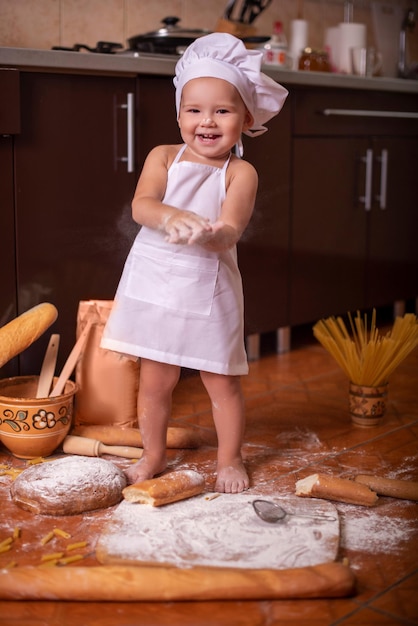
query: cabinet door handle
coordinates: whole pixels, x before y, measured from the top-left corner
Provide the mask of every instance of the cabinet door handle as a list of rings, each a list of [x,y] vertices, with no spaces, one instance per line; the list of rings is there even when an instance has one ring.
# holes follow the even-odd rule
[[[382,149],[381,154],[377,159],[380,163],[381,167],[380,180],[380,192],[377,198],[380,210],[385,210],[387,207],[387,184],[388,162],[388,149]]]
[[[126,109],[127,113],[127,156],[120,159],[123,162],[127,163],[127,173],[133,173],[135,165],[134,160],[134,136],[135,116],[134,97],[134,93],[129,92],[127,95],[127,99],[126,104],[122,104],[121,107],[122,109]]]
[[[409,119],[418,119],[418,113],[410,111],[395,111],[373,110],[349,109],[322,109],[322,114],[326,116],[339,116],[362,117],[379,117],[386,118]]]
[[[361,160],[366,163],[365,181],[365,192],[364,196],[360,196],[359,201],[364,204],[364,208],[368,211],[371,209],[372,201],[372,187],[373,165],[373,149],[366,149],[366,155],[361,158]]]

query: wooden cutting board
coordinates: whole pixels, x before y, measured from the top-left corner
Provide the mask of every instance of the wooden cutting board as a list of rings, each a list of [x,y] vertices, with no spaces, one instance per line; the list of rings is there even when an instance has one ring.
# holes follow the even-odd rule
[[[159,507],[123,501],[114,512],[103,531],[96,546],[96,556],[101,564],[153,565],[181,567],[221,567],[257,569],[282,569],[309,566],[336,560],[339,544],[339,524],[338,513],[334,505],[324,500],[293,498],[267,498],[280,504],[290,513],[311,516],[329,516],[335,520],[321,520],[304,517],[288,516],[285,521],[272,524],[263,521],[257,517],[251,504],[253,500],[264,497],[251,494],[224,494],[212,499],[210,494],[204,494],[190,499]]]

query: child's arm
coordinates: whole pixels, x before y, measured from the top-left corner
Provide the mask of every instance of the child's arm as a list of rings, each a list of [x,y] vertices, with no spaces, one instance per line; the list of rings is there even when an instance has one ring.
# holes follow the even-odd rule
[[[228,249],[235,245],[242,235],[250,220],[254,207],[258,183],[257,173],[253,166],[245,161],[234,159],[229,166],[230,174],[226,198],[223,204],[219,219],[211,225],[211,230],[198,233],[189,239],[189,243],[198,243],[208,250],[217,252]]]
[[[158,146],[150,152],[144,164],[136,189],[132,205],[132,216],[137,223],[150,228],[162,231],[166,234],[169,241],[177,243],[187,243],[192,235],[198,235],[212,228],[207,219],[192,212],[183,210],[163,203],[162,200],[166,191],[167,173],[169,166],[177,154],[178,146]]]

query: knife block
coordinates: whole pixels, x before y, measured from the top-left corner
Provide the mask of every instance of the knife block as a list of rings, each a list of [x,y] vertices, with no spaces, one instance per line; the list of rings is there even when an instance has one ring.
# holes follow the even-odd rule
[[[221,18],[220,17],[215,28],[216,32],[222,32],[231,34],[239,38],[246,37],[250,37],[255,35],[257,31],[256,28],[250,25]]]

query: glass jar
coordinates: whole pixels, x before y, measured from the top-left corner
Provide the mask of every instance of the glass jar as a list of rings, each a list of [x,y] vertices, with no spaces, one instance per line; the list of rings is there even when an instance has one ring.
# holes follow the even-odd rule
[[[331,71],[331,67],[328,54],[325,50],[316,50],[308,47],[303,50],[299,60],[298,66],[299,70],[306,71],[329,72]]]

